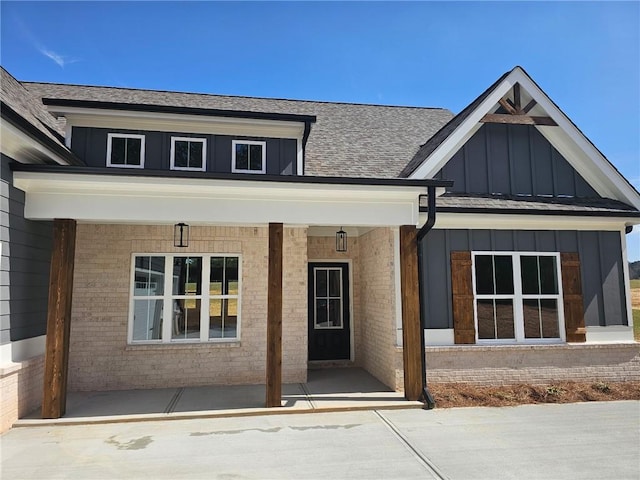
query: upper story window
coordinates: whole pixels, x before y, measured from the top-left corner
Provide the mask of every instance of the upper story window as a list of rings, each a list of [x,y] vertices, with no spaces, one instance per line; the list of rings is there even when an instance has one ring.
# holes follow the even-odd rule
[[[171,137],[171,144],[170,165],[172,170],[206,171],[206,139],[183,137]]]
[[[562,295],[560,288],[561,282],[559,264],[559,253],[549,253],[473,252],[473,274],[475,305],[476,331],[478,342],[529,342],[564,339],[564,327]]]
[[[145,148],[145,135],[133,134],[109,133],[107,139],[107,166],[127,168],[144,168]]]
[[[237,173],[266,173],[266,141],[232,140],[232,172]]]

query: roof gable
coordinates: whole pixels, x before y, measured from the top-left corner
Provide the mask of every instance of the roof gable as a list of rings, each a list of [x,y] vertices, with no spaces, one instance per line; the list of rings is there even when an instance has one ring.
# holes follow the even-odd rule
[[[532,116],[542,116],[547,117],[558,126],[536,124],[536,128],[567,161],[576,172],[602,197],[618,200],[640,209],[640,195],[622,175],[540,88],[520,66],[505,74],[423,145],[405,169],[401,172],[401,176],[412,178],[433,178],[443,167],[482,126],[485,115],[504,112],[505,99],[513,96],[514,88],[520,89],[522,105],[529,105],[533,99],[536,105],[528,112]]]

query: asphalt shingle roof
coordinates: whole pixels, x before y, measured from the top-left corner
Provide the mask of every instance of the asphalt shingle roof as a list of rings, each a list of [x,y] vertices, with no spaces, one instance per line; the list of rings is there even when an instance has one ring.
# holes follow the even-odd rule
[[[633,207],[622,202],[606,198],[587,198],[532,196],[522,196],[490,194],[470,194],[446,193],[437,199],[437,211],[467,213],[491,211],[500,211],[500,213],[520,213],[543,214],[553,212],[560,214],[564,212],[569,215],[591,215],[600,214],[622,216],[638,216],[639,212]],[[421,207],[427,207],[426,199],[421,199]]]
[[[315,115],[318,119],[312,126],[306,149],[305,174],[319,176],[337,176],[393,178],[397,177],[422,144],[454,116],[449,110],[438,108],[409,107],[245,97],[104,87],[24,82],[24,86],[38,98],[68,99],[195,108],[238,110],[255,112]]]
[[[64,129],[50,113],[45,108],[39,99],[32,95],[25,87],[3,68],[0,66],[0,98],[3,103],[34,127],[43,135],[60,146],[66,149],[63,139]]]

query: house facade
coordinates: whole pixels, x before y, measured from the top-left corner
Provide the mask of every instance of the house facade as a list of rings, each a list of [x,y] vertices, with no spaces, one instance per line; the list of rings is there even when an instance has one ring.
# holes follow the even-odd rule
[[[3,217],[3,319],[3,351],[10,352],[2,382],[40,384],[35,393],[17,387],[15,398],[43,401],[43,417],[63,416],[66,392],[224,384],[266,384],[266,405],[280,406],[281,383],[305,382],[309,363],[358,365],[411,400],[424,396],[425,376],[430,381],[516,382],[567,379],[640,379],[638,347],[633,338],[624,231],[640,221],[640,196],[522,70],[516,66],[455,117],[448,110],[236,97],[84,86],[19,82],[3,71],[3,128],[19,131],[10,145],[2,138],[3,201],[13,210]],[[25,253],[30,263],[19,260],[29,241],[18,240],[19,225],[26,225],[39,253]],[[39,289],[26,288],[20,268],[28,268]]]

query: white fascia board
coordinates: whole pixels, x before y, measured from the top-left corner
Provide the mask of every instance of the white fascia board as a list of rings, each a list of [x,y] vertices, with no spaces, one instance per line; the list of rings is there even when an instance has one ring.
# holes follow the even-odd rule
[[[79,221],[118,223],[174,223],[181,220],[197,223],[211,223],[255,224],[274,222],[309,225],[395,226],[410,224],[416,225],[418,221],[418,197],[426,192],[426,187],[293,183],[208,179],[67,174],[50,174],[34,172],[14,172],[14,184],[25,192],[25,216],[30,219],[74,218]]]
[[[542,110],[557,123],[558,127],[544,126],[535,126],[541,133],[594,189],[601,196],[618,200],[640,209],[640,196],[628,183],[624,178],[585,136],[533,81],[523,70],[518,67],[513,70],[457,129],[411,174],[408,178],[432,178],[481,126],[480,119],[486,114],[495,110],[497,103],[518,82],[521,88],[537,102],[536,108],[537,114],[542,115]]]
[[[302,139],[304,128],[304,122],[239,118],[167,113],[143,112],[112,110],[99,110],[75,107],[50,107],[49,111],[65,116],[67,123],[73,127],[86,127],[173,132],[186,132],[198,134],[211,134]]]
[[[619,231],[627,225],[640,223],[640,218],[634,217],[594,217],[554,215],[524,215],[490,214],[452,213],[438,212],[436,218],[435,229],[473,229],[496,230],[576,230],[599,231]],[[419,225],[423,225],[426,221],[426,214],[421,214]]]
[[[500,84],[494,90],[456,129],[453,133],[449,135],[413,173],[407,178],[416,179],[425,179],[432,178],[475,133],[483,125],[480,121],[484,115],[490,112],[504,95],[512,88],[514,83],[510,81],[510,75]]]
[[[42,163],[46,159],[51,159],[61,165],[67,165],[70,163],[48,148],[7,121],[0,122],[0,149],[3,154],[22,163]]]

